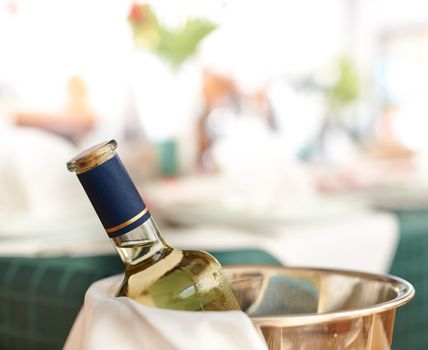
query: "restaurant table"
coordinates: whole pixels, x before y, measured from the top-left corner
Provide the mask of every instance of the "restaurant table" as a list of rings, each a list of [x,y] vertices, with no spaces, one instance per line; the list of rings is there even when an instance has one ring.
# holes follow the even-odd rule
[[[91,283],[102,278],[122,272],[123,268],[118,256],[104,255],[105,256],[37,258],[8,257],[0,258],[0,349],[12,350],[17,349],[60,349],[82,304],[85,292]],[[398,311],[393,342],[393,350],[417,350],[428,349],[428,275],[428,211],[395,211],[394,213],[398,219],[400,231],[400,240],[390,272],[407,280],[413,284],[416,290],[416,298]],[[279,264],[278,260],[263,250],[251,249],[212,252],[222,264]]]
[[[123,265],[117,255],[106,255],[102,256],[37,258],[9,257],[0,258],[0,349],[15,350],[13,349],[52,350],[61,349],[66,339],[68,333],[83,303],[85,292],[92,283],[102,278],[123,272]],[[224,265],[237,264],[279,264],[278,260],[262,250],[254,249],[210,252]]]

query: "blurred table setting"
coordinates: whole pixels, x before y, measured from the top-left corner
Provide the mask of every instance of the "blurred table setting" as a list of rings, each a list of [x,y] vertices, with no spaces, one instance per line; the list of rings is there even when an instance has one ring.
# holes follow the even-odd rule
[[[389,270],[399,238],[398,224],[394,216],[388,213],[371,211],[357,198],[298,198],[276,193],[275,210],[261,206],[263,189],[255,189],[255,193],[251,193],[252,189],[259,185],[264,187],[264,182],[254,183],[245,190],[239,189],[246,194],[242,199],[245,204],[241,206],[236,203],[228,205],[228,194],[232,197],[237,195],[223,179],[208,177],[200,177],[180,180],[168,180],[154,186],[146,191],[154,212],[163,226],[162,230],[169,241],[175,245],[185,247],[221,250],[245,248],[261,248],[268,252],[285,265],[298,266],[315,266],[356,270],[384,273]],[[284,199],[282,204],[278,197]]]
[[[361,197],[349,195],[320,195],[314,188],[313,182],[304,166],[290,160],[282,161],[277,144],[264,139],[264,149],[240,142],[238,147],[245,147],[251,156],[246,158],[240,150],[235,150],[237,156],[224,163],[223,173],[218,175],[195,175],[172,179],[149,181],[141,185],[141,191],[166,236],[175,246],[211,250],[222,250],[246,248],[262,248],[284,264],[356,269],[380,273],[388,271],[398,242],[398,226],[392,214],[373,212]],[[47,137],[44,132],[10,128],[5,139],[11,152],[3,159],[2,190],[4,202],[0,229],[2,242],[0,249],[1,255],[18,256],[96,255],[114,252],[111,247],[76,181],[65,172],[64,162],[76,149],[63,140],[53,136]],[[253,156],[258,160],[256,165],[252,163]],[[258,156],[255,152],[265,152]]]

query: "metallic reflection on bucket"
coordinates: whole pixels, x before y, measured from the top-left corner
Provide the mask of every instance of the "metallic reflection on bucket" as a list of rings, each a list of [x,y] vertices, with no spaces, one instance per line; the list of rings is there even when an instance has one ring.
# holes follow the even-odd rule
[[[263,335],[270,350],[390,350],[391,346],[396,309],[411,300],[414,295],[414,288],[407,282],[397,277],[349,271],[301,268],[288,268],[273,266],[228,266],[225,270],[241,307],[251,318],[253,322]]]

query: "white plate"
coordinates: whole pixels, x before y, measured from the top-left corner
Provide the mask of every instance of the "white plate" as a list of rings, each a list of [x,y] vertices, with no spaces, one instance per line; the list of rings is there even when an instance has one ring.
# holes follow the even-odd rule
[[[153,211],[157,217],[175,225],[181,225],[188,226],[193,225],[224,224],[231,225],[247,229],[259,229],[273,227],[286,224],[303,224],[336,219],[340,215],[345,215],[357,210],[365,210],[366,206],[359,196],[322,197],[314,196],[308,197],[304,196],[286,197],[282,199],[279,193],[276,199],[279,205],[263,205],[257,202],[257,195],[247,202],[243,200],[231,203],[231,197],[224,184],[210,180],[198,179],[193,184],[189,180],[183,181],[179,180],[169,183],[159,183],[143,191],[151,201]],[[248,205],[239,205],[244,203]]]

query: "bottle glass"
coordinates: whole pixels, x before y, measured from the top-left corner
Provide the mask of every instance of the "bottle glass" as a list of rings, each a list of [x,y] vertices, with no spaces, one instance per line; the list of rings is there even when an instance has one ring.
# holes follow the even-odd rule
[[[69,170],[77,172],[78,177],[125,266],[124,279],[115,296],[126,296],[144,305],[161,308],[192,311],[239,310],[239,304],[226,280],[221,266],[216,259],[206,252],[191,250],[182,250],[171,247],[164,241],[152,217],[115,151],[117,144],[114,140],[98,145],[80,154],[67,163]]]

